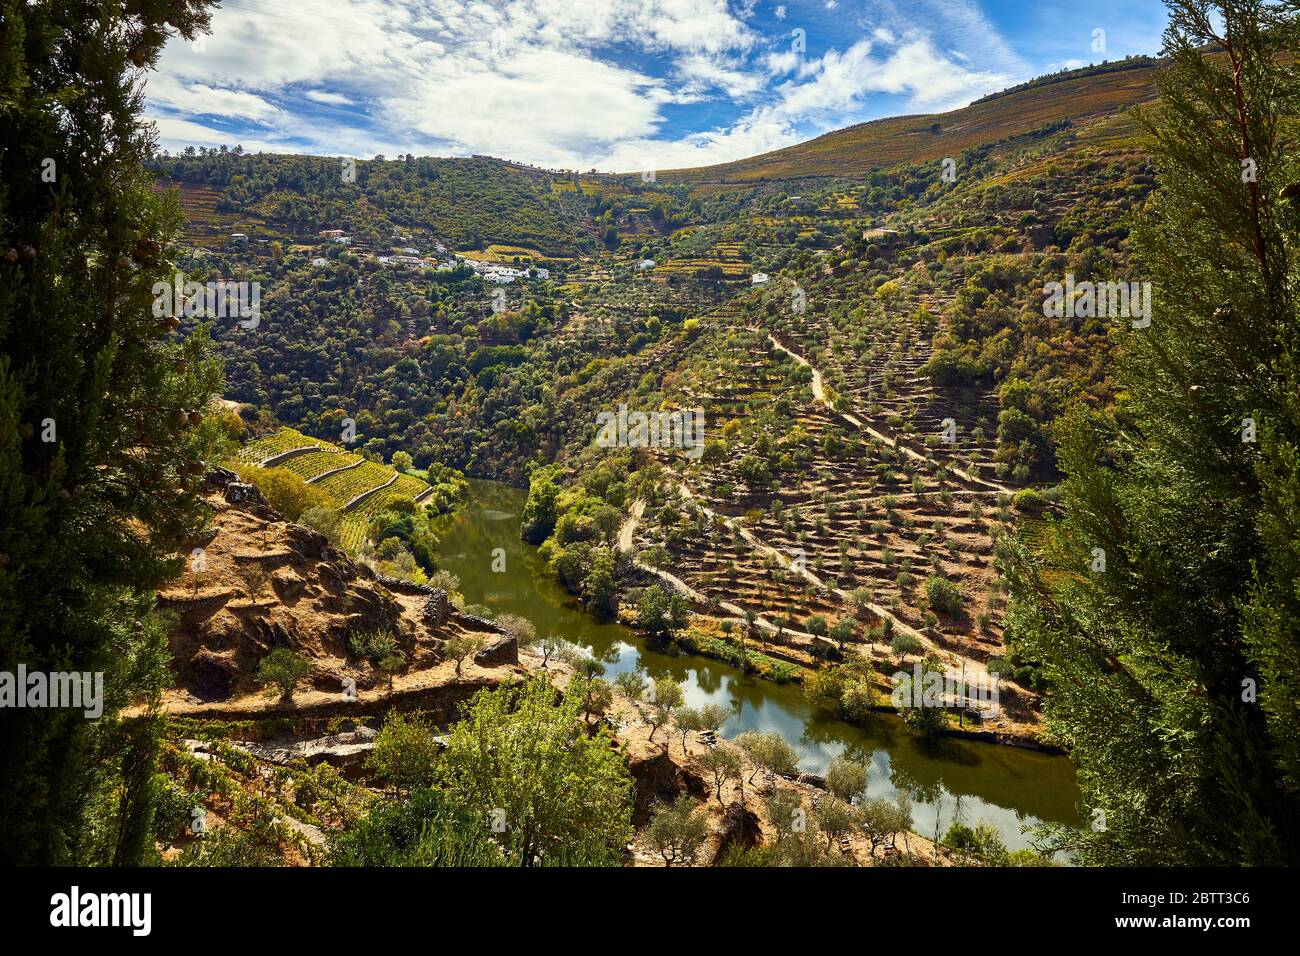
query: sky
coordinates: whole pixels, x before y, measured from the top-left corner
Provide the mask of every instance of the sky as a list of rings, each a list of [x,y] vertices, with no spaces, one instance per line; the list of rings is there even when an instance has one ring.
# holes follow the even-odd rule
[[[1166,15],[1158,0],[659,0],[225,0],[212,16],[212,34],[192,44],[173,37],[146,82],[146,117],[157,124],[160,147],[175,152],[190,146],[242,145],[245,150],[338,156],[485,154],[549,168],[628,172],[705,165],[756,155],[861,122],[893,115],[942,112],[1044,73],[1159,51]]]

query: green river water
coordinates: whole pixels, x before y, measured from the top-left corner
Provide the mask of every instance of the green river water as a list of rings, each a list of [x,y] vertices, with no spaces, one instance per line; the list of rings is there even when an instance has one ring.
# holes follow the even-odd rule
[[[944,738],[931,740],[912,732],[896,718],[883,713],[861,728],[814,711],[806,702],[799,685],[779,685],[752,677],[720,661],[660,649],[623,624],[596,620],[548,574],[534,547],[519,540],[519,516],[527,493],[499,482],[472,480],[469,501],[440,523],[440,566],[458,574],[466,601],[529,618],[541,634],[554,633],[589,649],[607,662],[609,678],[637,667],[654,676],[669,674],[682,683],[688,704],[719,703],[734,711],[721,733],[726,738],[746,730],[777,731],[799,751],[800,769],[819,774],[831,758],[843,752],[869,767],[869,796],[890,796],[902,790],[914,800],[914,830],[925,835],[945,831],[956,816],[969,825],[984,821],[996,827],[1012,850],[1030,843],[1022,828],[1040,820],[1079,823],[1078,793],[1073,766],[1067,759],[1012,747]],[[505,572],[493,572],[494,548],[505,552]]]

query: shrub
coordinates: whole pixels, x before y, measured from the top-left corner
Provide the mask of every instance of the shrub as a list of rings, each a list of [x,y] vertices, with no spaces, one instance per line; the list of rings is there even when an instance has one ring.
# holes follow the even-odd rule
[[[965,596],[958,586],[945,578],[933,574],[925,581],[925,594],[930,608],[939,613],[955,616],[961,613],[964,606]]]

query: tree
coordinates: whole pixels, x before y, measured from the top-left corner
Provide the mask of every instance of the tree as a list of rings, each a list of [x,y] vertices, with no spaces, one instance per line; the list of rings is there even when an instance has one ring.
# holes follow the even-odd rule
[[[731,712],[728,708],[715,704],[708,704],[698,708],[684,708],[678,711],[675,719],[681,735],[683,751],[687,753],[687,736],[690,731],[705,732],[716,734],[731,716]]]
[[[822,801],[814,812],[817,825],[826,839],[827,852],[831,849],[836,838],[848,833],[856,826],[857,818],[852,807],[837,799],[829,798]]]
[[[406,659],[399,653],[391,653],[379,659],[375,664],[376,669],[386,678],[387,687],[391,694],[395,677],[406,665]]]
[[[153,126],[142,121],[141,69],[152,67],[170,34],[193,39],[208,28],[208,1],[132,5],[72,0],[55,6],[5,2],[0,53],[0,504],[0,670],[103,672],[106,717],[95,722],[66,707],[6,711],[0,733],[0,863],[42,865],[136,863],[152,854],[153,773],[158,745],[157,698],[168,681],[166,631],[153,610],[155,588],[176,575],[205,518],[203,502],[192,493],[209,459],[218,454],[225,435],[203,412],[222,384],[204,329],[191,320],[181,335],[171,321],[153,314],[153,284],[175,282],[169,258],[181,223],[174,204],[156,197],[142,161],[155,149]],[[146,703],[141,726],[127,727],[112,716],[136,699]]]
[[[693,864],[709,832],[709,816],[697,808],[689,795],[682,793],[673,803],[664,803],[657,806],[646,829],[646,838],[657,850],[668,866]]]
[[[367,760],[367,768],[394,787],[396,794],[402,796],[418,788],[430,785],[435,779],[439,753],[439,748],[435,729],[424,714],[418,712],[405,715],[393,709],[387,716]]]
[[[754,769],[749,778],[750,784],[760,769],[770,771],[779,776],[792,774],[797,770],[798,755],[794,748],[777,732],[761,732],[747,731],[736,736],[732,742],[749,756],[754,765]]]
[[[917,654],[923,651],[925,646],[920,640],[908,633],[899,632],[894,635],[890,645],[900,663],[909,654]]]
[[[739,756],[731,747],[721,746],[710,747],[700,762],[705,771],[712,775],[715,786],[715,794],[718,801],[722,805],[722,786],[729,779],[735,779],[742,784],[742,803],[743,794],[742,764]]]
[[[561,489],[557,482],[559,470],[555,465],[534,470],[530,478],[529,493],[521,517],[521,533],[524,540],[532,544],[540,544],[553,534],[558,516],[558,501]]]
[[[858,825],[871,842],[871,855],[875,856],[877,848],[883,845],[893,848],[898,833],[909,830],[912,824],[912,812],[910,802],[904,794],[899,793],[893,801],[882,798],[866,799],[858,807]]]
[[[937,612],[953,616],[961,614],[964,604],[965,598],[959,587],[945,578],[936,575],[931,575],[926,579],[924,587],[926,597],[929,607]]]
[[[690,707],[679,709],[674,720],[680,733],[683,752],[688,754],[687,741],[689,733],[703,730],[702,716],[699,709]]]
[[[287,703],[291,703],[294,690],[299,681],[311,673],[312,668],[310,663],[305,657],[289,648],[280,647],[274,649],[260,661],[256,675],[257,682],[262,685],[269,685],[269,690],[278,693],[281,700]]]
[[[639,712],[641,701],[649,685],[645,675],[639,671],[627,671],[616,675],[615,684],[632,702]]]
[[[614,552],[612,548],[596,548],[592,553],[590,565],[581,587],[582,595],[588,604],[603,611],[610,611],[617,589]]]
[[[547,668],[551,658],[561,652],[570,645],[557,635],[552,634],[547,636],[541,640],[539,645],[542,653],[542,662],[543,670]]]
[[[334,502],[325,492],[313,485],[308,485],[302,477],[285,468],[264,468],[248,465],[236,465],[236,470],[244,481],[256,486],[266,499],[269,505],[289,521],[297,523],[305,513],[331,508]]]
[[[684,693],[679,683],[669,676],[654,679],[654,697],[651,703],[651,733],[649,738],[652,742],[658,727],[668,722],[674,710],[684,702]]]
[[[835,641],[842,655],[846,642],[854,638],[858,627],[857,623],[854,619],[846,617],[838,620],[831,629],[829,633],[830,638]]]
[[[484,648],[486,641],[482,634],[474,632],[464,632],[452,635],[445,640],[443,650],[446,657],[455,661],[455,678],[460,678],[464,660],[476,654]]]
[[[640,590],[636,603],[638,616],[637,621],[640,627],[653,637],[661,639],[670,639],[686,622],[689,611],[689,605],[681,595],[658,584],[653,584]]]
[[[593,713],[601,713],[612,704],[612,686],[602,678],[606,670],[604,662],[590,655],[584,654],[576,657],[574,661],[575,675],[570,686],[570,692],[580,696],[584,719],[589,721]]]
[[[424,788],[413,791],[407,800],[383,802],[352,827],[336,836],[331,846],[329,861],[332,866],[356,867],[373,866],[467,867],[504,865],[507,861],[483,824],[469,809],[458,805],[436,790]]]
[[[481,691],[470,700],[463,719],[453,725],[438,768],[440,785],[454,800],[503,822],[505,829],[499,838],[513,859],[528,867],[542,860],[561,862],[566,859],[616,862],[631,834],[631,780],[607,728],[590,733],[580,715],[580,700],[570,695],[558,696],[546,680],[534,677],[520,686]]]
[[[826,785],[829,792],[839,799],[851,804],[854,799],[866,791],[868,779],[867,769],[863,764],[853,761],[841,754],[835,757],[829,762],[825,775]]]
[[[1288,54],[1300,45],[1300,17],[1295,7],[1254,0],[1229,4],[1174,0],[1165,37],[1171,65],[1159,75],[1160,105],[1143,116],[1160,183],[1131,236],[1152,294],[1149,325],[1125,328],[1116,385],[1127,395],[1122,421],[1105,421],[1079,410],[1059,427],[1064,519],[1044,523],[1050,531],[1043,541],[1008,540],[1002,549],[1013,598],[1007,626],[1018,654],[1040,662],[1052,690],[1046,715],[1050,731],[1072,751],[1087,807],[1103,810],[1106,825],[1082,832],[1043,827],[1049,845],[1075,847],[1081,863],[1129,865],[1274,865],[1300,862],[1300,502],[1300,381],[1296,337],[1297,154],[1282,132],[1300,110],[1300,92]],[[1095,571],[1096,548],[1105,554],[1105,571]]]
[[[410,471],[413,467],[413,461],[411,455],[405,451],[400,450],[393,453],[390,460],[392,467],[396,470],[403,473]]]
[[[519,648],[523,649],[531,647],[537,642],[537,634],[535,626],[527,619],[515,614],[506,613],[495,617],[495,623],[509,636],[515,638]]]

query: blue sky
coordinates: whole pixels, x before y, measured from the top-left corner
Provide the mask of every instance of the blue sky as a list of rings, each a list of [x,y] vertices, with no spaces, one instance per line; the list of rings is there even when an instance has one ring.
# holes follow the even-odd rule
[[[1042,73],[1158,50],[1166,15],[1160,0],[791,0],[780,3],[734,0],[225,0],[213,17],[213,34],[194,45],[174,38],[147,82],[147,116],[156,122],[163,148],[240,143],[247,150],[359,156],[488,154],[547,167],[631,171],[723,162],[771,150],[858,122],[903,113],[941,112]]]

